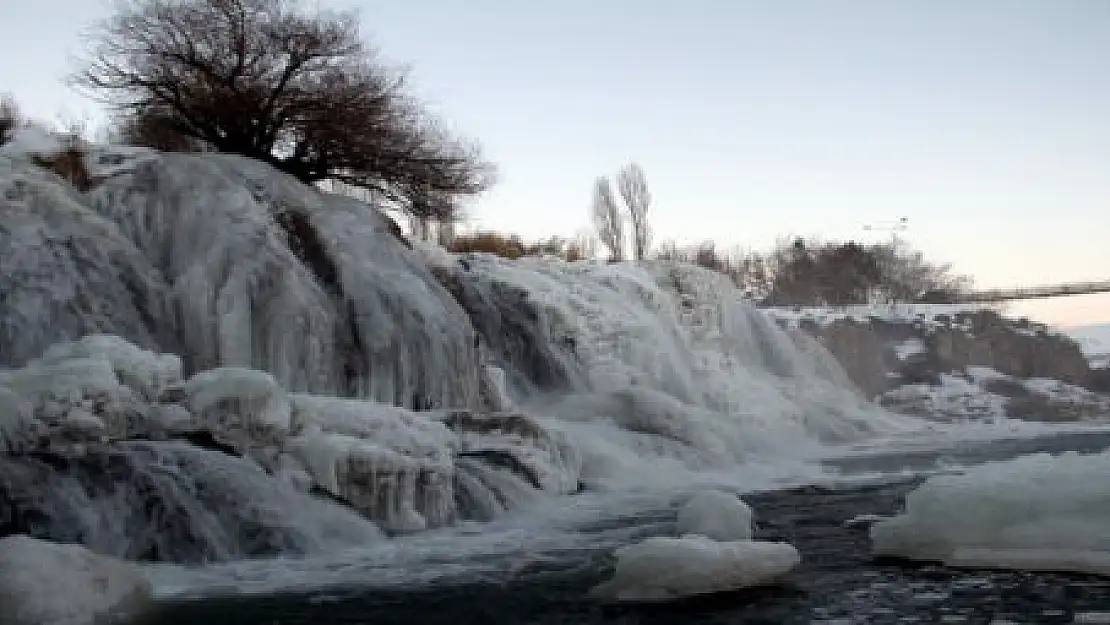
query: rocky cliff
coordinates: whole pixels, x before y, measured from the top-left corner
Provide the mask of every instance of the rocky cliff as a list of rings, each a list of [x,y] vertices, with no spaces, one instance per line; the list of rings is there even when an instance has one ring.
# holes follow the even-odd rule
[[[864,394],[883,405],[902,412],[939,419],[964,419],[1004,417],[1042,421],[1083,420],[1110,417],[1107,369],[1093,368],[1078,344],[1069,337],[1030,320],[1008,318],[993,310],[921,305],[890,308],[850,308],[839,310],[768,310],[780,324],[813,336],[829,350]]]

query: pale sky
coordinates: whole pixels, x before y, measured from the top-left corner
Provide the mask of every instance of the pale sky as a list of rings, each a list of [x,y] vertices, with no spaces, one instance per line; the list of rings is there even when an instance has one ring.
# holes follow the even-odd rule
[[[644,167],[655,201],[652,217],[658,240],[693,242],[711,238],[722,245],[766,248],[784,234],[870,240],[863,226],[908,217],[906,239],[933,260],[948,262],[984,287],[1110,279],[1110,0],[673,0],[315,0],[322,6],[361,8],[366,34],[389,59],[411,65],[418,92],[460,132],[478,139],[500,170],[500,184],[471,207],[474,226],[519,233],[528,239],[586,229],[592,180],[634,159]],[[108,12],[105,0],[0,0],[0,89],[12,92],[35,117],[98,113],[61,84],[83,27]],[[1013,305],[1011,311],[1060,325],[1110,321],[1110,295]]]

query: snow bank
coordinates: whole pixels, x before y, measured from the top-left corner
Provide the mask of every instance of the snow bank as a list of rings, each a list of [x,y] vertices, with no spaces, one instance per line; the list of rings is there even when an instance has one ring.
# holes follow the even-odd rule
[[[615,601],[646,602],[666,601],[771,584],[800,564],[800,556],[794,547],[785,543],[750,541],[719,542],[698,535],[680,538],[656,537],[616,550],[617,564],[614,577],[591,591],[596,597]]]
[[[680,534],[698,535],[720,541],[749,540],[752,536],[752,512],[749,506],[734,494],[713,490],[701,492],[693,496],[680,510],[677,520],[677,529]]]
[[[55,544],[21,536],[0,539],[0,622],[4,625],[90,625],[124,621],[136,616],[145,609],[151,595],[150,584],[137,568],[124,562],[97,555],[79,546]]]
[[[976,313],[985,310],[997,310],[997,308],[980,303],[958,304],[935,304],[894,303],[890,304],[855,305],[839,307],[802,307],[788,308],[782,307],[761,309],[769,316],[792,327],[797,327],[804,322],[814,323],[820,326],[827,326],[842,320],[850,320],[859,323],[865,323],[875,320],[891,323],[910,324],[927,329],[933,329],[949,325],[955,315]]]
[[[983,388],[982,383],[989,379],[943,373],[938,375],[939,384],[914,384],[904,385],[883,393],[879,398],[883,405],[894,406],[903,411],[932,420],[958,422],[980,421],[992,424],[1005,419],[1007,398]]]
[[[1069,453],[1058,456],[1040,454],[976,467],[963,474],[933,477],[907,497],[905,513],[877,523],[871,529],[874,554],[943,562],[955,566],[1074,571],[1110,575],[1110,492],[1104,480],[1110,469],[1110,451],[1095,455]]]

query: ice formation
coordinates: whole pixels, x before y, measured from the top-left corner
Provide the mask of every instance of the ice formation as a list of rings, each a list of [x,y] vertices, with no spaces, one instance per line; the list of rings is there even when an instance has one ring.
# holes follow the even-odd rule
[[[711,490],[697,493],[680,510],[677,520],[677,531],[681,534],[691,534],[703,536],[720,541],[748,540],[752,538],[752,512],[745,502],[734,494],[721,491]]]
[[[462,312],[374,210],[351,199],[321,193],[259,163],[238,157],[163,155],[158,161],[139,165],[133,173],[112,177],[94,192],[90,201],[99,212],[111,218],[165,276],[192,369],[235,366],[265,369],[290,391],[356,396],[416,408],[473,406],[477,400],[477,360],[472,331]]]
[[[99,178],[95,189],[84,195],[24,158],[0,157],[0,184],[5,210],[0,240],[0,291],[7,295],[0,321],[0,365],[23,365],[54,343],[94,333],[113,334],[140,345],[183,355],[187,373],[229,365],[266,370],[288,390],[362,397],[415,408],[477,406],[479,370],[473,330],[462,311],[373,209],[350,199],[324,194],[249,159],[217,155],[159,155],[101,150],[92,154]]]
[[[1041,454],[970,468],[964,474],[933,477],[907,497],[905,512],[893,518],[877,522],[871,529],[874,554],[920,560],[941,561],[954,566],[987,567],[1074,571],[1110,575],[1110,489],[1106,489],[1104,477],[1110,467],[1110,452],[1084,456],[1071,452],[1056,456]]]
[[[721,543],[700,535],[680,538],[656,537],[616,550],[617,563],[613,578],[595,588],[592,593],[598,598],[626,602],[655,602],[681,599],[698,595],[732,591],[774,583],[800,563],[800,556],[793,546],[783,543],[744,540]]]
[[[7,625],[94,625],[125,622],[142,614],[149,606],[151,595],[150,584],[137,568],[130,564],[95,554],[78,545],[63,545],[18,536],[0,539],[0,623]]]
[[[201,372],[180,381],[180,362],[171,356],[152,353],[113,337],[91,335],[77,342],[58,344],[25,367],[0,372],[0,434],[11,457],[0,456],[0,505],[15,506],[15,527],[0,526],[0,533],[25,529],[17,519],[36,514],[47,520],[37,527],[55,537],[77,537],[102,552],[135,559],[218,560],[255,555],[320,552],[336,546],[364,544],[376,540],[378,530],[349,511],[309,497],[306,491],[318,488],[389,530],[406,532],[448,524],[465,517],[490,520],[543,489],[554,494],[572,492],[578,487],[578,458],[564,437],[521,414],[475,414],[465,410],[418,412],[368,401],[287,393],[268,372],[228,367]]]
[[[42,169],[22,161],[0,158],[0,207],[4,213],[0,235],[0,293],[5,294],[0,312],[0,366],[20,365],[40,355],[49,345],[95,332],[122,336],[145,347],[157,343],[154,319],[168,318],[162,282],[151,264],[120,231],[117,225],[97,214],[81,194]],[[171,342],[167,351],[175,351]]]

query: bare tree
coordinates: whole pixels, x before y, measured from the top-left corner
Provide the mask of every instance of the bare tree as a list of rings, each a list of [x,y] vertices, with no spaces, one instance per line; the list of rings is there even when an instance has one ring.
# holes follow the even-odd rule
[[[623,249],[624,233],[623,216],[614,196],[609,180],[605,177],[600,177],[596,180],[592,211],[594,223],[600,242],[609,252],[611,262],[618,262],[624,259]]]
[[[0,96],[0,146],[11,140],[16,128],[18,127],[21,121],[21,116],[17,105],[13,99],[7,96]]]
[[[618,190],[628,212],[630,224],[632,229],[631,238],[634,258],[641,261],[645,258],[650,247],[651,239],[651,230],[647,217],[651,202],[651,197],[643,170],[638,164],[632,163],[621,170],[617,177]]]
[[[361,40],[355,13],[309,12],[299,0],[123,0],[118,12],[95,31],[86,63],[74,77],[75,83],[112,105],[128,137],[172,149],[195,149],[197,144],[262,160],[308,183],[331,179],[368,189],[409,212],[437,218],[452,215],[458,199],[482,192],[492,181],[492,167],[481,159],[476,146],[448,134],[405,89],[404,75],[381,64]]]

